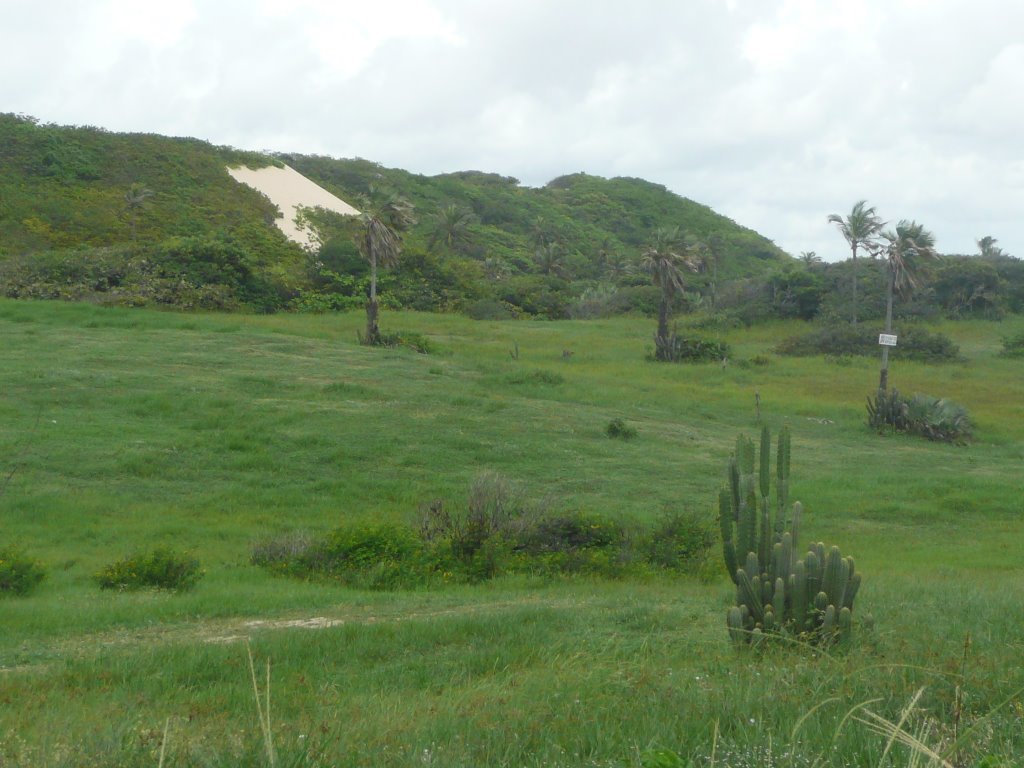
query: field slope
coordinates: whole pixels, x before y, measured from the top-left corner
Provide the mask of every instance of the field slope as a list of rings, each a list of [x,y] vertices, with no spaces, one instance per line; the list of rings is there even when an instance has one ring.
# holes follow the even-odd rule
[[[1024,329],[1021,322],[945,324],[967,360],[943,366],[898,362],[890,375],[899,389],[952,397],[970,410],[980,439],[966,448],[871,434],[864,425],[864,399],[878,380],[874,360],[780,359],[770,349],[800,324],[773,324],[726,335],[735,352],[728,365],[668,366],[644,360],[652,329],[644,320],[491,324],[442,315],[386,312],[384,325],[425,334],[438,349],[432,355],[359,347],[360,315],[304,316],[201,315],[3,300],[0,309],[0,518],[4,538],[48,564],[49,578],[28,598],[0,598],[0,765],[156,765],[163,746],[167,765],[264,765],[270,762],[253,697],[246,647],[271,670],[273,752],[279,765],[655,765],[654,759],[735,766],[878,765],[887,741],[845,714],[861,703],[892,720],[920,688],[925,689],[907,724],[934,746],[977,726],[962,746],[963,762],[1024,754],[1020,614],[1024,590],[1024,540],[1022,363],[997,357],[1001,334]],[[724,613],[733,596],[727,579],[707,584],[669,576],[627,581],[500,579],[483,586],[378,594],[273,577],[249,564],[249,546],[259,536],[297,530],[320,532],[357,519],[413,522],[420,506],[437,498],[457,507],[480,471],[499,471],[557,508],[648,521],[670,507],[712,512],[724,465],[738,432],[755,433],[755,392],[766,423],[793,429],[793,497],[805,502],[807,536],[843,546],[866,576],[858,607],[877,623],[846,656],[826,657],[783,648],[762,655],[734,653],[725,636]],[[193,593],[101,593],[91,575],[132,550],[168,545],[196,554],[207,572]],[[620,417],[639,431],[633,442],[609,440],[603,430]],[[897,765],[909,765],[909,752],[896,748]]]

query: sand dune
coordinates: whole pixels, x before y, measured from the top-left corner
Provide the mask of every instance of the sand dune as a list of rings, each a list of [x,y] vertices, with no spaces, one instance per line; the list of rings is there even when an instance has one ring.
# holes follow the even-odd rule
[[[228,168],[228,173],[237,181],[252,187],[267,196],[280,210],[282,214],[275,222],[287,237],[305,247],[315,247],[316,243],[308,231],[300,230],[294,221],[299,207],[319,207],[346,215],[358,215],[359,211],[288,166],[280,168],[271,166],[254,170],[246,167]]]

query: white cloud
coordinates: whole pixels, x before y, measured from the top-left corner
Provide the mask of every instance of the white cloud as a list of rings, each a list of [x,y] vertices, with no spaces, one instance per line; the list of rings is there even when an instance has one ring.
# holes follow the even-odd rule
[[[793,251],[814,250],[826,258],[845,258],[845,246],[824,218],[866,197],[888,218],[916,218],[936,232],[941,250],[972,251],[976,237],[992,233],[1008,251],[1024,256],[1024,228],[1015,214],[1024,206],[1024,175],[1016,135],[1024,105],[1016,96],[1024,89],[1024,5],[994,0],[846,0],[840,4],[808,0],[641,0],[614,6],[581,0],[380,0],[373,2],[315,0],[56,1],[7,9],[0,33],[0,65],[11,75],[0,81],[0,108],[57,122],[193,136],[244,147],[365,157],[423,173],[476,169],[511,175],[536,185],[570,171],[644,177],[711,206]]]

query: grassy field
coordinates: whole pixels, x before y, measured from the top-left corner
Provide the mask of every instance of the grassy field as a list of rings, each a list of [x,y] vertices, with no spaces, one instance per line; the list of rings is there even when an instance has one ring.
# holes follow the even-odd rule
[[[48,565],[48,579],[28,598],[0,598],[0,765],[320,765],[701,766],[913,765],[914,753],[862,724],[869,710],[896,721],[921,688],[904,728],[939,748],[968,732],[952,761],[956,766],[1016,766],[1024,752],[1024,636],[1020,632],[1024,591],[1024,400],[1019,396],[1024,363],[998,357],[1001,336],[1024,331],[1024,319],[941,325],[960,345],[966,361],[942,366],[894,361],[890,381],[901,390],[949,397],[969,408],[979,439],[965,448],[873,434],[865,425],[864,400],[877,384],[877,360],[781,359],[770,349],[803,326],[784,323],[725,333],[735,352],[728,365],[657,365],[644,360],[653,328],[645,320],[486,323],[452,316],[386,313],[384,327],[424,333],[438,349],[430,355],[357,346],[361,316],[195,315],[0,301],[0,545],[13,543]],[[782,648],[759,654],[734,652],[727,639],[723,613],[734,597],[728,579],[708,584],[668,576],[619,580],[503,578],[478,586],[382,593],[276,578],[249,564],[250,546],[259,537],[298,530],[319,533],[353,520],[412,522],[421,506],[438,498],[458,507],[480,471],[499,471],[556,508],[632,520],[651,520],[668,508],[712,512],[735,435],[756,432],[755,392],[770,427],[789,423],[793,436],[792,497],[805,503],[805,537],[842,545],[865,575],[857,610],[874,614],[876,627],[840,657]],[[186,594],[101,592],[91,577],[101,567],[133,551],[165,544],[196,555],[207,572],[195,590]],[[246,648],[255,658],[261,690],[270,664],[272,750],[261,731]],[[607,439],[605,426],[620,417],[639,431],[630,442]]]

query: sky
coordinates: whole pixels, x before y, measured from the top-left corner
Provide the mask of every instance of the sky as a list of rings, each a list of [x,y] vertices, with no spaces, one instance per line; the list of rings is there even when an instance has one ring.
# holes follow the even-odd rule
[[[827,217],[866,199],[889,222],[914,219],[934,233],[941,253],[976,253],[976,239],[989,234],[1007,252],[1024,258],[1024,3],[1010,0],[347,0],[0,0],[0,112],[31,115],[43,122],[198,138],[238,148],[362,158],[424,174],[477,170],[498,173],[536,187],[566,173],[640,177],[663,185],[765,235],[794,256],[809,250],[828,261],[844,259],[849,247]]]

